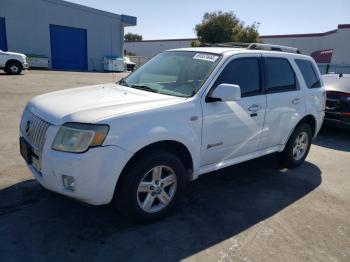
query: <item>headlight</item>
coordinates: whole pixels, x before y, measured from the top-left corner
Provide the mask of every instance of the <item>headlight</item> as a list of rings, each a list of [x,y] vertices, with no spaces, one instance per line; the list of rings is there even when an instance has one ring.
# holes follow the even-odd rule
[[[60,151],[76,153],[81,153],[87,151],[91,147],[101,146],[104,140],[107,135],[109,129],[108,125],[83,124],[77,123],[67,123],[61,126],[54,140],[52,145],[52,149]]]

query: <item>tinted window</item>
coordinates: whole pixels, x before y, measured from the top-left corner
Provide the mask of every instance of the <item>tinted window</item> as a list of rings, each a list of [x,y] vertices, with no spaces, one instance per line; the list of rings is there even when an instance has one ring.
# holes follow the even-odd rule
[[[265,62],[267,86],[268,91],[273,92],[281,92],[294,90],[296,89],[295,76],[294,72],[290,64],[286,59],[280,58],[265,58]]]
[[[295,61],[302,74],[308,88],[317,88],[321,86],[320,82],[315,72],[315,70],[312,63],[309,61],[308,60],[296,59]]]
[[[239,85],[241,89],[242,96],[247,96],[256,94],[260,93],[260,87],[259,66],[259,62],[258,58],[241,58],[232,61],[226,66],[216,81],[215,86],[223,83],[228,84],[232,84]]]

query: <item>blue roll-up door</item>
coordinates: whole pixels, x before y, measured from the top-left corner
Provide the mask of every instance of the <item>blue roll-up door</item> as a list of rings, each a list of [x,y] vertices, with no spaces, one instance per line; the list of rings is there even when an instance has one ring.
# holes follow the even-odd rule
[[[5,19],[2,17],[0,17],[0,49],[4,51],[7,51],[7,45],[6,32]]]
[[[53,69],[64,70],[68,70],[87,71],[87,31],[84,29],[74,28],[62,26],[54,25],[50,25],[51,56],[52,66]]]

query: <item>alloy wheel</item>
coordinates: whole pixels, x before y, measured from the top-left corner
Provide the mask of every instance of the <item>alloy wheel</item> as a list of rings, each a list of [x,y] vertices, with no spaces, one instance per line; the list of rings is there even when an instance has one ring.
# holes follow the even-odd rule
[[[308,134],[307,133],[303,131],[297,137],[294,143],[293,148],[293,158],[297,161],[298,161],[304,157],[306,152],[307,152],[309,140]]]
[[[143,176],[138,186],[137,191],[137,201],[140,208],[144,211],[149,213],[153,213],[158,212],[168,206],[174,197],[177,187],[177,177],[174,171],[170,167],[162,165],[154,167]]]

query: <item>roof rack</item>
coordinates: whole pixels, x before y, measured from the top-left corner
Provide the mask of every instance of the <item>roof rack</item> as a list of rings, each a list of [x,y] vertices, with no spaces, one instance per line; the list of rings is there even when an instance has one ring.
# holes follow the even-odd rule
[[[247,47],[248,49],[257,50],[262,50],[275,51],[292,53],[296,53],[300,54],[301,53],[298,48],[291,47],[285,46],[276,45],[268,44],[252,43]]]
[[[214,44],[204,43],[200,46],[203,47],[220,47],[241,48],[245,48],[253,50],[262,50],[275,51],[292,53],[296,53],[300,54],[301,53],[298,48],[276,45],[269,44],[253,43],[230,42],[225,42],[227,43],[212,43]]]
[[[201,47],[222,47],[239,48],[247,48],[250,44],[251,43],[234,42],[226,42],[222,43],[205,43],[201,44]]]

